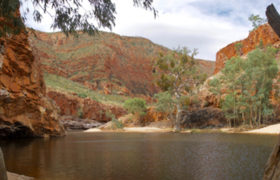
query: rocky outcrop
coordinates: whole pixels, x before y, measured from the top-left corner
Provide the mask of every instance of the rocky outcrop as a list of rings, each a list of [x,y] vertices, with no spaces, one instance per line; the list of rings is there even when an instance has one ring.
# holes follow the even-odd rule
[[[153,122],[157,122],[165,120],[169,119],[168,118],[168,114],[163,112],[157,112],[155,108],[156,107],[149,107],[147,110],[147,111],[144,117],[143,118],[142,122],[144,125],[148,125]]]
[[[266,10],[266,14],[268,22],[278,36],[279,38],[280,36],[280,16],[273,4],[272,4],[268,6]]]
[[[81,98],[76,95],[67,93],[65,92],[60,92],[52,90],[49,89],[47,94],[57,105],[60,109],[60,115],[65,116],[69,116],[78,117],[81,119],[87,119],[96,121],[101,122],[106,122],[111,121],[112,117],[110,116],[113,115],[117,118],[121,117],[127,113],[122,107],[111,105],[103,104],[89,98]]]
[[[63,127],[59,124],[58,117],[55,106],[46,96],[46,90],[41,71],[39,60],[35,58],[32,53],[32,49],[29,44],[27,33],[22,32],[17,35],[12,35],[0,38],[0,136],[11,137],[36,136],[50,135],[55,136],[65,133]]]
[[[62,116],[60,119],[61,122],[66,129],[75,130],[86,130],[91,128],[95,128],[100,126],[103,124],[99,122],[94,120],[88,119],[82,119],[77,117],[69,116]]]
[[[112,120],[111,114],[115,116],[115,118],[118,118],[126,114],[127,112],[121,107],[110,105],[105,105],[96,101],[94,101],[90,99],[86,98],[83,105],[83,117],[86,118],[95,120],[101,122],[107,122]]]
[[[55,101],[56,104],[59,108],[60,109],[59,114],[63,116],[65,115],[68,116],[79,116],[79,109],[80,111],[82,104],[81,99],[75,96],[68,95],[65,93],[61,93],[54,91],[48,91],[47,94],[48,97]]]
[[[237,54],[235,46],[237,43],[241,43],[242,47],[241,51],[242,55],[246,54],[254,49],[261,44],[260,43],[261,41],[264,46],[269,45],[274,45],[274,43],[277,47],[279,43],[277,43],[280,39],[270,26],[269,24],[260,25],[257,29],[252,31],[246,39],[232,43],[228,45],[216,53],[216,61],[214,74],[218,73],[224,66],[226,61],[232,57],[237,56]]]
[[[221,109],[209,107],[205,107],[207,108],[201,108],[195,109],[188,111],[184,112],[183,116],[183,120],[181,121],[181,125],[185,128],[216,128],[225,126],[227,123],[225,116]]]

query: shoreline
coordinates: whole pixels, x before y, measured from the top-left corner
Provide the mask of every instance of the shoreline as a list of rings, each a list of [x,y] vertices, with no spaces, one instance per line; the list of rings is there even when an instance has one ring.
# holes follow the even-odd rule
[[[33,177],[29,177],[24,175],[17,174],[12,172],[8,172],[7,170],[7,177],[8,179],[6,180],[34,180],[34,178]]]
[[[183,129],[179,132],[181,133],[227,133],[232,134],[230,133],[239,134],[249,134],[278,135],[280,134],[280,123],[272,125],[270,125],[260,128],[249,130],[242,130],[238,128],[223,128],[203,129]],[[167,133],[174,132],[172,128],[167,128],[147,127],[126,127],[122,129],[110,130],[104,130],[97,128],[93,128],[86,130],[82,131],[82,132],[87,133],[91,133],[110,132],[114,132],[133,133]]]

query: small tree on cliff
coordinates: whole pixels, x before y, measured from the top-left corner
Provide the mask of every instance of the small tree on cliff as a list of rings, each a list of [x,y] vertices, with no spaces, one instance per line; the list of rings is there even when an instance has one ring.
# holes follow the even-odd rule
[[[22,7],[24,12],[21,16],[14,13],[19,11],[18,10],[20,6],[28,3],[26,0],[0,0],[0,17],[7,19],[9,23],[3,24],[4,28],[1,28],[0,35],[5,35],[6,33],[10,33],[14,34],[20,32],[24,27],[24,22],[26,19],[28,13],[32,14],[35,21],[40,22],[42,18],[42,14],[51,14],[53,21],[51,28],[55,29],[59,29],[67,35],[70,34],[76,34],[76,30],[81,30],[90,34],[92,34],[101,27],[106,28],[112,29],[115,24],[115,17],[116,11],[115,4],[110,0],[42,0],[30,0],[31,3],[27,5],[34,5],[32,9],[26,5]],[[153,11],[156,17],[157,11],[152,7],[153,0],[133,0],[134,5],[149,10]],[[55,13],[49,13],[50,10]]]
[[[176,105],[176,114],[174,130],[176,131],[180,131],[180,124],[181,114],[183,107],[182,99],[185,95],[189,95],[194,88],[199,84],[202,76],[198,72],[195,66],[196,64],[194,57],[197,53],[197,50],[195,49],[191,51],[185,47],[174,51],[166,55],[160,54],[155,64],[155,72],[157,84],[163,91],[168,91]]]
[[[248,19],[252,24],[253,28],[253,30],[257,29],[260,25],[264,24],[268,21],[266,19],[261,17],[258,15],[251,14]]]

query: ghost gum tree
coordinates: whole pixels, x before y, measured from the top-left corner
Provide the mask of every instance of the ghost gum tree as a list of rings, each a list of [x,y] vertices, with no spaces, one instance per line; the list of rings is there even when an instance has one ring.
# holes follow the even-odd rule
[[[194,56],[197,55],[197,50],[195,49],[191,51],[185,47],[184,48],[180,48],[169,53],[165,55],[160,54],[154,66],[154,71],[156,78],[156,84],[160,87],[162,91],[169,92],[164,94],[160,94],[156,97],[159,99],[163,99],[158,97],[159,96],[165,95],[166,97],[170,95],[169,99],[172,99],[172,104],[176,105],[176,114],[174,126],[174,131],[180,131],[180,124],[181,114],[183,109],[184,103],[183,103],[186,97],[191,95],[192,91],[201,81],[204,76],[200,73],[198,73]],[[168,109],[172,109],[168,104]]]
[[[28,13],[32,14],[33,18],[36,22],[40,22],[44,14],[48,14],[52,17],[53,21],[51,27],[53,29],[59,29],[67,35],[72,34],[77,36],[77,30],[81,30],[91,35],[92,34],[102,27],[111,29],[115,25],[116,13],[116,8],[114,3],[110,0],[0,0],[0,17],[9,21],[9,23],[0,24],[4,27],[0,30],[0,36],[6,35],[6,33],[15,34],[25,29],[24,22],[26,21]],[[153,6],[153,0],[133,0],[134,6],[141,7],[147,10],[153,11],[155,17],[157,14],[157,12]],[[21,5],[23,8],[23,13],[19,15],[19,9]],[[28,3],[34,7],[29,7],[24,4]]]
[[[219,96],[223,93],[225,97],[221,102],[221,106],[228,120],[229,126],[233,126],[241,124],[253,126],[258,126],[263,123],[267,122],[269,118],[273,116],[273,108],[271,102],[271,97],[273,89],[278,89],[276,81],[278,70],[276,59],[276,54],[278,50],[272,47],[259,47],[248,54],[246,59],[242,58],[239,56],[232,58],[226,62],[225,67],[221,72],[221,77],[212,80],[209,84],[211,86],[210,91]],[[275,91],[274,94],[274,98],[277,98],[279,92]],[[223,92],[220,90],[223,89]]]

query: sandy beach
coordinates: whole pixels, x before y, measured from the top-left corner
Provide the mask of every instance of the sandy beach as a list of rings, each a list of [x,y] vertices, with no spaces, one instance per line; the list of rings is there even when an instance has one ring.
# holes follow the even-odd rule
[[[267,126],[263,128],[251,130],[250,131],[246,131],[243,133],[247,133],[260,134],[280,134],[280,123],[277,124],[268,126]]]
[[[162,132],[172,132],[172,129],[168,128],[164,128],[150,127],[125,127],[125,128],[117,130],[102,130],[98,128],[94,128],[83,131],[87,133],[98,132],[141,132],[145,133]]]
[[[240,132],[236,132],[234,128],[228,128],[214,129],[208,130],[210,129],[200,129],[196,131],[191,129],[183,130],[182,129],[181,133],[191,133],[195,131],[196,132],[217,132],[217,131],[225,133],[240,133],[259,134],[272,134],[276,135],[280,134],[280,123],[278,123],[278,124],[266,126],[267,127],[252,130]],[[172,132],[174,131],[170,128],[166,128],[150,127],[124,127],[126,128],[115,130],[103,130],[98,128],[94,128],[83,131],[87,133],[102,132],[132,132],[147,133],[166,132]]]

